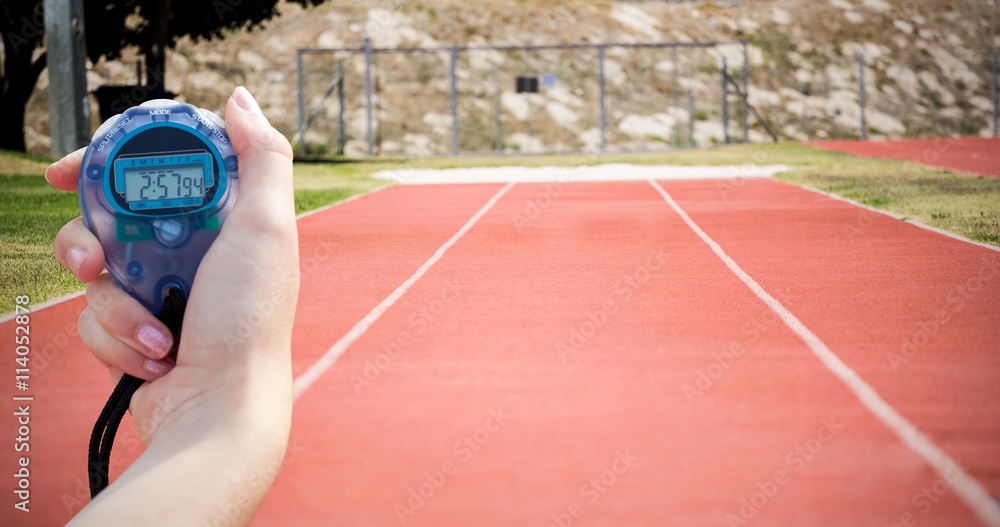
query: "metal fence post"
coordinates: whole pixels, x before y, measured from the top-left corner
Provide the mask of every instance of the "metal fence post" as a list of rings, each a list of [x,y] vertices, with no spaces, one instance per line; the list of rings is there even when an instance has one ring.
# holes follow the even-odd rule
[[[605,48],[603,44],[598,47],[598,54],[599,94],[599,109],[600,123],[601,145],[600,144],[601,151],[606,151],[607,146],[606,131],[605,81],[605,71],[604,67],[605,55]]]
[[[998,84],[998,51],[994,50],[992,64],[992,77],[993,81],[992,86],[993,114],[993,137],[1000,137],[1000,127],[998,127],[998,113],[1000,113],[997,106],[1000,106],[1000,100],[998,100]]]
[[[456,63],[457,59],[455,47],[450,47],[450,99],[452,118],[452,155],[458,155],[459,151],[459,123],[458,118],[457,95]]]
[[[531,99],[530,97],[531,93],[525,90],[524,95],[526,103],[526,125],[527,141],[525,147],[525,153],[530,152],[531,148],[530,144],[533,136],[531,122]],[[525,66],[525,77],[529,77],[531,73],[528,58],[529,49],[524,47],[523,54]]]
[[[299,152],[300,156],[306,156],[307,152],[304,135],[305,131],[304,101],[303,84],[303,53],[301,48],[297,50],[297,83],[298,105],[298,115],[299,127],[298,131],[299,143]]]
[[[743,133],[743,143],[749,143],[749,132],[748,115],[749,111],[748,74],[749,67],[748,54],[748,43],[745,41],[742,42],[743,54],[743,73],[742,77],[743,99],[743,117],[742,121]]]
[[[54,0],[45,0],[43,4],[44,10],[44,27],[47,41],[49,86],[49,108],[51,152],[54,157],[61,157],[89,143],[91,137],[90,127],[89,101],[87,92],[83,5],[81,0],[64,1]]]
[[[496,151],[499,153],[503,151],[503,138],[501,114],[501,97],[499,75],[498,71],[494,69],[494,90],[495,94],[494,101],[495,125],[496,131]]]
[[[676,46],[672,46],[672,63],[673,65],[671,83],[671,113],[673,114],[678,105],[677,95],[678,85],[678,55]],[[679,123],[675,116],[674,120],[673,133],[673,142],[675,146],[680,146],[680,136]]]
[[[730,50],[722,57],[722,119],[726,143],[740,142],[738,132],[733,129],[733,118],[742,129],[743,142],[749,142],[749,116],[751,112],[768,129],[762,118],[746,98],[749,88],[749,43],[744,40],[681,42],[620,43],[608,42],[540,45],[467,46],[451,45],[389,49],[379,48],[368,38],[360,46],[335,48],[301,48],[296,54],[299,144],[295,155],[309,154],[309,147],[304,138],[314,120],[323,112],[324,103],[337,89],[339,102],[340,152],[345,152],[349,133],[354,141],[364,134],[368,156],[378,156],[384,132],[380,115],[383,109],[379,53],[387,55],[430,52],[441,58],[443,53],[448,53],[449,81],[448,88],[451,135],[450,155],[462,155],[463,109],[459,104],[458,54],[467,50],[492,50],[507,53],[523,53],[523,76],[538,81],[538,74],[532,72],[531,57],[536,50],[597,50],[598,82],[597,104],[599,133],[598,145],[590,145],[596,151],[613,151],[619,134],[609,105],[615,107],[616,92],[608,93],[607,49],[670,48],[673,67],[668,85],[656,85],[655,90],[665,97],[668,89],[671,99],[660,101],[676,119],[661,130],[663,147],[696,145],[697,120],[709,120],[707,109],[697,112],[692,88],[693,72],[702,62],[698,56],[682,56],[686,48],[718,48],[725,45]],[[316,65],[307,73],[305,54],[346,54],[364,60],[364,91],[365,131],[349,130],[346,121],[346,88],[340,80],[345,76],[342,60],[334,57],[339,79],[333,81],[321,98],[306,92],[307,75],[315,75]],[[503,124],[503,92],[500,85],[505,70],[493,68],[494,99],[495,151],[501,153],[506,152]],[[522,153],[532,153],[534,100],[525,92],[524,109],[527,146]],[[729,58],[739,61],[736,46],[742,46],[742,72],[728,73]],[[688,121],[686,135],[679,120],[685,109],[686,96]],[[732,106],[730,91],[743,99],[743,105]],[[483,76],[483,88],[488,89],[489,80]],[[685,63],[684,71],[679,70],[682,59]],[[313,110],[313,98],[318,101]],[[515,65],[514,71],[522,75]],[[672,140],[665,137],[672,134]]]
[[[864,72],[865,62],[864,55],[859,53],[857,57],[859,70],[859,96],[860,118],[860,140],[867,140],[867,129],[865,115],[866,95],[865,91]]]
[[[344,87],[345,81],[343,65],[343,59],[338,59],[337,63],[338,77],[340,81],[338,89],[339,115],[339,127],[340,131],[339,144],[339,151],[342,156],[345,150],[346,144],[345,108],[345,98]]]
[[[727,60],[723,55],[722,64],[722,120],[724,140],[725,145],[730,143],[729,130],[728,93],[728,79]]]
[[[366,117],[367,139],[367,149],[368,155],[372,155],[374,150],[373,145],[372,115],[372,90],[371,67],[371,54],[372,54],[370,41],[366,38],[363,43],[365,58],[365,79],[366,101]]]
[[[688,122],[688,146],[695,146],[695,142],[693,136],[694,130],[695,112],[694,99],[691,86],[692,74],[689,68],[686,72],[686,77],[688,81],[686,90],[687,94]]]

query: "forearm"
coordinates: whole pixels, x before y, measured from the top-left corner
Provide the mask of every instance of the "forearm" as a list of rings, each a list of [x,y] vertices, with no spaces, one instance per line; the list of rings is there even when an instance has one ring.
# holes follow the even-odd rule
[[[104,491],[74,519],[71,525],[212,525],[214,519],[225,516],[227,525],[247,525],[259,507],[282,464],[288,439],[291,397],[257,399],[253,393],[274,393],[274,390],[259,390],[246,385],[245,397],[237,401],[221,399],[195,409],[185,408],[172,412],[161,425],[145,452],[111,485]],[[255,382],[269,382],[259,377]],[[271,382],[282,382],[272,377]]]

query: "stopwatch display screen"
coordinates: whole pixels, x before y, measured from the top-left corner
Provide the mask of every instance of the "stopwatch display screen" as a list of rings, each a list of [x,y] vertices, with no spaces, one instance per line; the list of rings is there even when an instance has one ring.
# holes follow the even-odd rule
[[[114,163],[116,186],[128,210],[138,213],[145,211],[199,207],[204,204],[208,193],[214,183],[212,157],[208,152],[186,152],[154,155],[127,155],[119,157]]]
[[[170,165],[148,166],[123,170],[126,200],[134,211],[136,205],[148,208],[160,208],[182,206],[199,206],[204,198],[205,168],[200,164],[188,164],[186,165]]]

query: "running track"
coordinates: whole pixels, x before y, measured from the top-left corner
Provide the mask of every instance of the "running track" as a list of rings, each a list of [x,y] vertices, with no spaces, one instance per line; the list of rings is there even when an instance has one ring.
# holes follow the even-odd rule
[[[294,339],[296,403],[290,452],[254,525],[876,525],[1000,525],[1000,416],[1000,253],[923,229],[807,190],[766,179],[747,180],[391,187],[299,220],[303,282]],[[78,297],[34,313],[31,430],[32,513],[13,511],[13,404],[5,396],[1,457],[5,479],[0,525],[59,525],[86,503],[85,450],[92,423],[111,388],[105,372],[77,342],[74,320],[85,303]],[[116,444],[115,476],[142,450],[127,422]],[[0,333],[13,335],[12,322],[4,322]],[[215,525],[228,525],[222,506]],[[2,351],[10,366],[11,346]]]
[[[888,141],[835,141],[813,142],[809,144],[825,149],[841,151],[861,156],[900,159],[975,174],[1000,177],[1000,138],[938,138]]]

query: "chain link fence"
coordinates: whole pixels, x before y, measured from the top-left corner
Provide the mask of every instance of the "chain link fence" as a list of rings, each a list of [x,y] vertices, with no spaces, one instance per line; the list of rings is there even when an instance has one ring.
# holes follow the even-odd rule
[[[762,83],[772,90],[751,94],[751,101],[766,107],[780,106],[782,111],[769,114],[778,132],[794,139],[866,139],[876,137],[943,137],[996,135],[996,117],[997,109],[995,52],[960,58],[936,56],[919,50],[889,56],[874,48],[851,44],[840,54],[792,55],[786,71],[790,72],[779,86],[772,82]]]
[[[747,91],[746,43],[742,41],[632,44],[623,43],[532,46],[461,47],[380,49],[369,47],[298,50],[299,128],[294,141],[300,155],[316,156],[505,154],[598,151],[641,151],[766,139],[760,122],[749,116],[744,95]],[[520,78],[523,88],[531,88],[531,78],[538,84],[536,93],[517,90]]]

